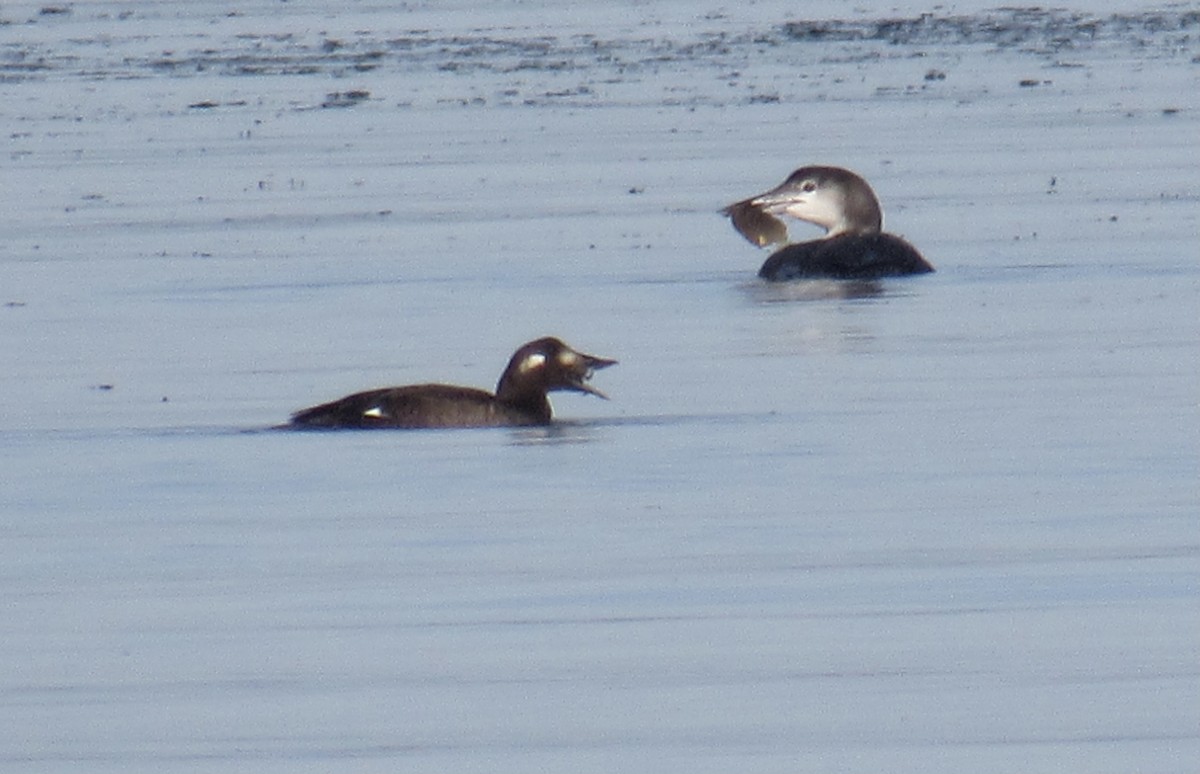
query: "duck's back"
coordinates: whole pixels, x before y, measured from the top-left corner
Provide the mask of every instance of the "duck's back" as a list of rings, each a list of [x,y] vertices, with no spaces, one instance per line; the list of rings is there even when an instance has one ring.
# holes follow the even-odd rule
[[[759,277],[772,281],[815,278],[850,279],[859,280],[927,273],[935,270],[912,245],[895,235],[880,232],[869,234],[849,234],[785,246],[771,255],[759,269]]]
[[[358,393],[298,412],[291,417],[291,426],[302,428],[350,429],[391,428],[414,429],[428,428],[487,427],[541,424],[548,420],[500,402],[489,392],[472,388],[438,384],[425,384],[372,390]]]

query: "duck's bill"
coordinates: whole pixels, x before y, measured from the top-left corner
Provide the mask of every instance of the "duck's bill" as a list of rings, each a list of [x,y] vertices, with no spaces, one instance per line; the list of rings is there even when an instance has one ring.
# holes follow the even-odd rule
[[[756,197],[730,205],[724,209],[723,213],[730,217],[733,226],[746,240],[759,247],[787,242],[787,229],[784,222],[770,214],[766,205],[759,203],[764,197]]]
[[[578,358],[569,376],[569,388],[593,395],[608,401],[608,396],[588,383],[595,371],[608,367],[617,363],[619,361],[577,353]]]

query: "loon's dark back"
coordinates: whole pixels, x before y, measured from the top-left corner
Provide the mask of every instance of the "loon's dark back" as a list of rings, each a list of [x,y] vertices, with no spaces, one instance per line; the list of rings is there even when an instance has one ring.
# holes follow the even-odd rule
[[[892,234],[882,232],[867,234],[849,234],[788,245],[774,252],[763,264],[758,273],[758,277],[772,281],[781,281],[810,278],[852,279],[861,280],[928,273],[935,270],[910,243]]]

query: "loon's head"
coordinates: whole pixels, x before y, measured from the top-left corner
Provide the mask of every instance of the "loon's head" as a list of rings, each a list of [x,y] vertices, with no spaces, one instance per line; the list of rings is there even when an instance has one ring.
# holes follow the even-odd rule
[[[826,228],[826,238],[849,234],[860,235],[878,233],[882,227],[882,213],[878,199],[868,183],[860,176],[844,168],[825,166],[807,166],[796,170],[782,184],[771,190],[729,206],[722,212],[730,216],[736,229],[751,242],[760,246],[786,241],[786,227],[774,215],[785,215]]]

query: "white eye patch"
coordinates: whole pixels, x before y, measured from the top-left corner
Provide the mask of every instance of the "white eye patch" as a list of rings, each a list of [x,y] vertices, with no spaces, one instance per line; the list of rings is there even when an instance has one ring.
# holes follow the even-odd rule
[[[541,353],[534,353],[523,359],[519,367],[519,371],[526,372],[534,370],[543,367],[546,361],[546,356]]]
[[[577,353],[568,350],[564,350],[558,354],[557,359],[560,365],[566,368],[572,368],[579,362],[579,357]]]

